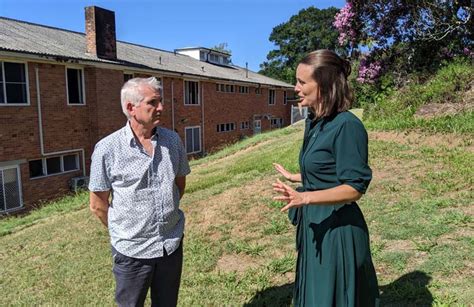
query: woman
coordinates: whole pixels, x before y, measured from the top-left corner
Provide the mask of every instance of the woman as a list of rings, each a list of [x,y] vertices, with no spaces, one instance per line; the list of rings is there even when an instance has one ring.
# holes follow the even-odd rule
[[[359,119],[348,111],[352,103],[352,98],[347,79],[351,71],[350,64],[330,50],[317,50],[307,55],[297,66],[295,91],[300,98],[299,104],[310,108],[310,114],[306,120],[304,139],[299,159],[300,173],[292,174],[279,164],[275,163],[275,169],[289,181],[303,183],[296,191],[279,180],[273,184],[273,189],[282,195],[273,198],[287,203],[281,211],[289,210],[290,219],[297,227],[297,246],[298,254],[294,295],[294,306],[379,306],[379,296],[376,276],[370,253],[368,229],[363,216],[356,202],[366,190],[371,179],[371,170],[368,165],[368,138],[365,128]]]

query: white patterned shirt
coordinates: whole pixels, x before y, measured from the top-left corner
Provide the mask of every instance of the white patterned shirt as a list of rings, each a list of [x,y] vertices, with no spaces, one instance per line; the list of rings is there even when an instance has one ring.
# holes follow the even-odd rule
[[[103,191],[111,191],[112,199],[108,212],[108,228],[112,246],[119,252],[127,256],[137,258],[154,258],[163,256],[163,248],[169,254],[173,253],[179,246],[184,230],[185,217],[183,213],[179,208],[179,191],[174,178],[185,176],[190,173],[187,157],[182,143],[177,133],[158,126],[151,140],[154,150],[153,155],[149,156],[141,145],[136,139],[128,122],[124,127],[99,141],[96,145],[92,157],[90,175],[89,190],[94,192]]]

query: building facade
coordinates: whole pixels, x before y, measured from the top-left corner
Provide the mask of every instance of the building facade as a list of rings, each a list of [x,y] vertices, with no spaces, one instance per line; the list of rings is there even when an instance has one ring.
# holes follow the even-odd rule
[[[172,52],[116,41],[114,13],[97,7],[87,7],[86,12],[86,34],[63,30],[0,17],[0,28],[5,29],[0,35],[0,213],[11,212],[28,208],[38,202],[59,196],[84,183],[88,174],[91,153],[97,141],[126,124],[120,105],[120,90],[124,82],[130,78],[153,76],[160,80],[163,87],[164,111],[162,125],[177,132],[181,137],[189,156],[202,155],[247,136],[290,124],[290,105],[285,102],[293,93],[291,85],[258,74],[247,69],[232,65],[228,54],[200,47],[179,49]]]

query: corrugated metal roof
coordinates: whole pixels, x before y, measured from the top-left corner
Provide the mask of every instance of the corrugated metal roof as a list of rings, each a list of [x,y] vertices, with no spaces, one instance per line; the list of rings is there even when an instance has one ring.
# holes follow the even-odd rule
[[[202,77],[241,82],[255,83],[265,85],[284,87],[293,87],[292,85],[256,73],[248,70],[248,78],[246,69],[238,66],[221,66],[205,62],[177,53],[120,41],[117,41],[117,61],[101,59],[94,55],[86,53],[86,37],[84,33],[76,32],[0,17],[0,50],[2,50],[55,57],[61,57],[79,60],[100,62],[121,65],[132,68],[142,68],[160,71],[178,73]]]

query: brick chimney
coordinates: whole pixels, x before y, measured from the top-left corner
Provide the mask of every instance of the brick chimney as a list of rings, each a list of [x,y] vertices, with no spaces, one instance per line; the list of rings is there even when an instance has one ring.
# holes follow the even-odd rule
[[[86,30],[86,43],[87,53],[93,54],[100,58],[111,60],[117,60],[116,45],[115,18],[114,12],[95,6],[90,6],[85,8]]]

